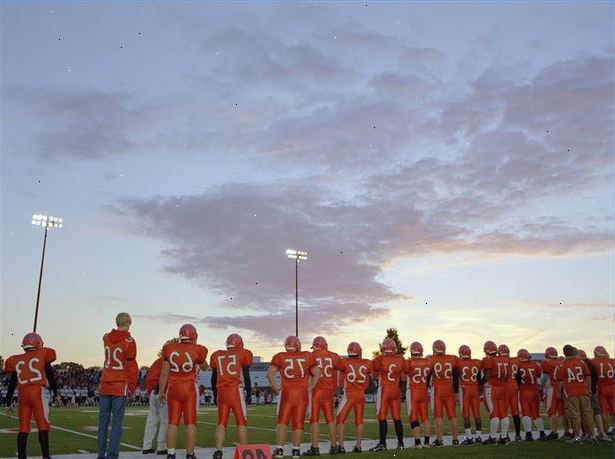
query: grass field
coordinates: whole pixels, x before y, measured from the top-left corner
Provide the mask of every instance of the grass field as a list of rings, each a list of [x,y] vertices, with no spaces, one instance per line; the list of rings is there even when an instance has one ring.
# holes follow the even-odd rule
[[[605,457],[614,458],[614,443],[601,443],[597,445],[569,445],[562,441],[542,442],[536,441],[531,443],[526,442],[504,446],[479,446],[422,450],[406,450],[402,452],[390,451],[386,453],[364,453],[359,457],[366,459],[403,456],[440,458],[445,457],[470,457],[485,458],[494,457],[509,458],[518,457],[536,458],[555,457],[562,458]],[[51,435],[52,455],[85,452],[94,453],[96,449],[97,407],[89,408],[53,408],[51,412],[52,430]],[[275,406],[249,406],[250,443],[273,443],[275,426]],[[122,451],[139,451],[141,447],[142,435],[147,413],[147,407],[132,407],[127,409],[125,419]],[[200,409],[198,421],[198,447],[213,447],[216,418],[216,411],[214,407]],[[15,445],[17,425],[17,420],[3,415],[0,419],[0,457],[15,457],[16,453]],[[367,404],[366,415],[365,439],[377,439],[377,424],[375,420],[375,409],[373,404]],[[29,455],[36,456],[40,455],[36,434],[30,436],[28,448]],[[227,445],[231,446],[237,440],[235,426],[229,426],[227,437]],[[353,440],[354,427],[351,418],[346,430],[347,435],[346,440]],[[405,424],[405,436],[410,437],[409,425]],[[483,425],[488,427],[488,417],[483,414]],[[389,432],[389,437],[395,436],[391,425]],[[321,433],[325,431],[325,426],[321,424]],[[321,436],[321,440],[325,441],[327,437]],[[451,433],[446,426],[446,434]],[[306,434],[304,442],[309,441]]]

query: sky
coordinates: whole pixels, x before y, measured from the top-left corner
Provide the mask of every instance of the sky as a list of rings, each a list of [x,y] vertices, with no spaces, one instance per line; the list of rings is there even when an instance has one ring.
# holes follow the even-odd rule
[[[299,265],[300,336],[306,349],[315,335],[324,334],[333,350],[344,354],[348,342],[358,340],[366,353],[375,349],[389,327],[397,327],[403,342],[445,340],[450,353],[467,343],[479,357],[486,339],[537,352],[571,343],[590,352],[599,343],[614,352],[613,106],[614,6],[612,2],[182,2],[1,2],[1,191],[0,355],[18,353],[21,337],[32,328],[43,233],[29,223],[33,213],[63,217],[65,227],[49,232],[37,330],[62,360],[100,366],[103,359],[101,336],[112,328],[117,311],[130,312],[141,365],[149,365],[164,342],[188,321],[198,326],[199,341],[212,351],[223,346],[226,335],[238,331],[255,354],[268,360],[294,330],[295,263],[283,254],[288,247],[307,250],[309,259]]]

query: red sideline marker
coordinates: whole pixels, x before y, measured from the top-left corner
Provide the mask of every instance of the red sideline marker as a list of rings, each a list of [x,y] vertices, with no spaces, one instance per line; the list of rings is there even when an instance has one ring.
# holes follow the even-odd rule
[[[270,445],[266,444],[253,444],[249,445],[238,445],[235,450],[234,459],[272,459],[271,450]]]

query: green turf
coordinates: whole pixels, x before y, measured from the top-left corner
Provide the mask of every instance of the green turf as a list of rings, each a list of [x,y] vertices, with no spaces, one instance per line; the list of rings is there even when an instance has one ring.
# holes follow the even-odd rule
[[[586,445],[576,446],[566,444],[562,441],[548,442],[536,442],[530,443],[513,444],[506,446],[482,446],[421,450],[408,450],[403,452],[373,453],[364,453],[359,457],[366,459],[403,456],[422,457],[542,457],[574,458],[589,457],[613,457],[613,443],[602,443],[596,446]],[[74,433],[58,430],[63,428],[95,436],[98,416],[98,411],[96,407],[90,408],[52,408],[51,413],[52,425],[58,427],[51,432],[52,454],[78,453],[80,451],[96,452],[96,439],[85,437]],[[251,443],[273,443],[275,427],[275,406],[250,406],[248,415],[250,424],[249,433]],[[147,407],[132,407],[127,409],[124,424],[125,428],[122,442],[140,448],[147,411]],[[198,419],[199,427],[197,447],[213,447],[214,429],[216,422],[216,408],[201,408]],[[3,431],[0,435],[0,457],[14,457],[16,453],[15,443],[16,434]],[[365,439],[377,439],[377,424],[375,420],[375,408],[373,404],[367,404],[365,416]],[[28,454],[35,456],[41,455],[35,433],[29,437]],[[17,429],[17,420],[0,415],[0,429]],[[229,426],[226,443],[231,446],[237,439],[235,426]],[[346,440],[353,440],[354,428],[351,417],[346,428]],[[483,412],[483,432],[487,432],[488,418]],[[405,423],[406,437],[410,436],[409,426]],[[451,432],[445,422],[445,435]],[[389,433],[391,438],[395,435],[391,425]],[[128,451],[132,448],[123,446],[122,450]],[[324,425],[321,424],[321,433],[325,431]],[[304,441],[308,441],[307,434]],[[548,423],[545,417],[546,428]]]

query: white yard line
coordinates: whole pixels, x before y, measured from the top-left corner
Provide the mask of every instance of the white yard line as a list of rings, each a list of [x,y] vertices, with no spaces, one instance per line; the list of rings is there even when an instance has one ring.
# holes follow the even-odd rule
[[[52,424],[52,430],[55,429],[66,432],[90,438],[97,440],[98,438],[97,436],[77,431],[70,429],[64,428],[54,424]],[[141,447],[137,447],[137,446],[125,443],[120,443],[120,445],[133,449],[137,450],[141,450]],[[18,417],[8,415],[4,413],[0,413],[5,416],[12,419],[18,419]],[[36,423],[32,422],[33,426]]]

